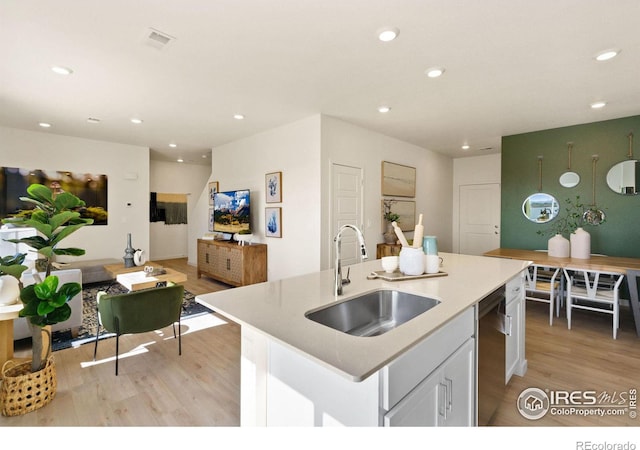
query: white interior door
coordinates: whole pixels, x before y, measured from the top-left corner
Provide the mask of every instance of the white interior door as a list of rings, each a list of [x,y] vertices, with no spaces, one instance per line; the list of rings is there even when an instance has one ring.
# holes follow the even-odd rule
[[[460,208],[459,215],[460,221],[459,240],[460,244],[459,254],[481,255],[487,251],[495,249],[500,247],[500,184],[491,184],[465,185],[460,186]]]
[[[332,164],[332,221],[330,243],[332,248],[331,253],[331,267],[335,266],[335,259],[333,239],[342,225],[349,224],[355,225],[363,231],[362,224],[363,220],[362,207],[362,168]],[[359,249],[355,232],[346,229],[342,236],[341,245],[342,267],[359,262]]]

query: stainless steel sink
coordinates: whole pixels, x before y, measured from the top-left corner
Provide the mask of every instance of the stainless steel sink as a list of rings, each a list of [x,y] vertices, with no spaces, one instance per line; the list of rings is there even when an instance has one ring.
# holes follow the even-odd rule
[[[440,301],[435,299],[398,291],[385,289],[370,292],[354,298],[313,311],[308,312],[304,315],[309,319],[347,334],[364,337],[381,335],[403,324],[438,305]]]

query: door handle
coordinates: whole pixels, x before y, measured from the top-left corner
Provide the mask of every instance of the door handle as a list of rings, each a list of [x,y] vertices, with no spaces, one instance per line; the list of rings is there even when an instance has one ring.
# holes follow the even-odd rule
[[[508,336],[511,336],[512,334],[512,318],[510,315],[506,315],[507,322],[506,327],[506,333],[504,333]]]
[[[452,409],[452,402],[453,380],[445,377],[446,388],[447,398],[447,410],[451,411]]]
[[[440,382],[438,386],[438,405],[439,415],[443,417],[446,421],[447,415],[447,385]]]

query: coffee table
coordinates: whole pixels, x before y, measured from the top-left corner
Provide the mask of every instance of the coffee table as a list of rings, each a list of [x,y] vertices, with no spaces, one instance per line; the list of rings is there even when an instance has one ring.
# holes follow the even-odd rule
[[[104,265],[104,269],[115,279],[119,274],[135,272],[143,270],[144,266],[163,267],[159,264],[154,262],[147,262],[142,266],[135,266],[126,268],[123,263]]]
[[[147,273],[143,271],[138,271],[121,273],[116,276],[116,281],[131,291],[135,291],[155,287],[158,282],[165,282],[169,281],[178,284],[183,283],[187,281],[187,275],[172,269],[164,268],[166,273],[161,275],[147,276]]]

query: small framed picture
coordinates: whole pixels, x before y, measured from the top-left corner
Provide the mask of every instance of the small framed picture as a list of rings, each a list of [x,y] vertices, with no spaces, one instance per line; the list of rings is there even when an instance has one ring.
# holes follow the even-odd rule
[[[282,238],[282,207],[266,207],[265,210],[265,237],[271,237]]]
[[[275,172],[266,174],[265,181],[266,203],[278,203],[282,202],[282,172]]]
[[[213,207],[214,201],[214,194],[218,192],[219,186],[217,181],[213,181],[215,182],[209,182],[208,186],[209,192],[209,205]]]

